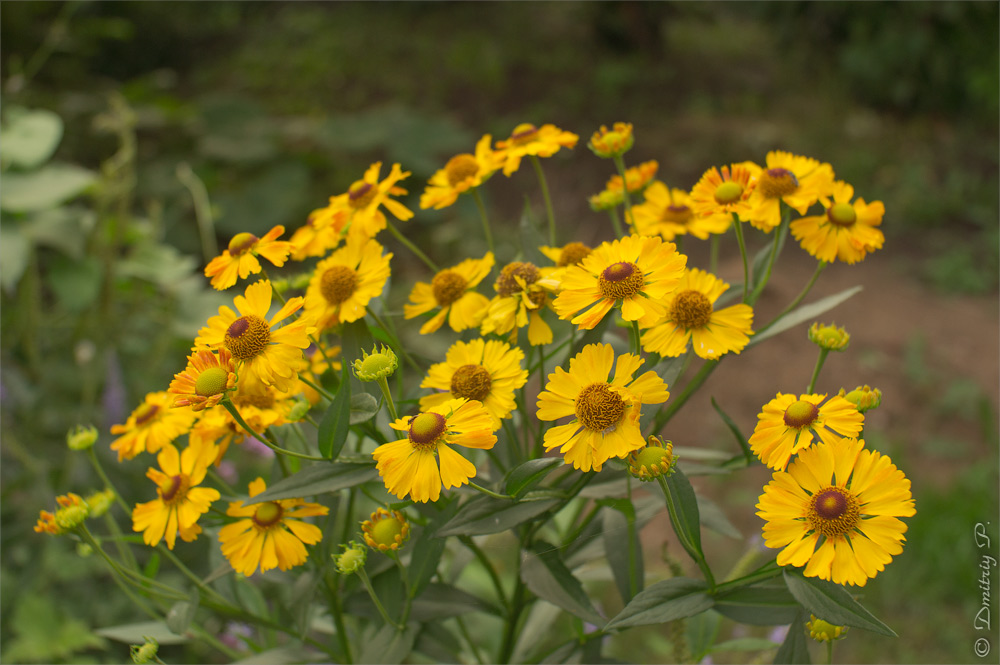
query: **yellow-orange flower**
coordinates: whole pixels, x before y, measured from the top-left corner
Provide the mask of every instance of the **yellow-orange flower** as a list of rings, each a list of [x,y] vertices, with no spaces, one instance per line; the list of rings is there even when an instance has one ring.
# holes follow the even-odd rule
[[[167,391],[151,392],[145,396],[143,403],[132,412],[124,424],[112,425],[110,432],[120,436],[111,443],[111,449],[118,452],[118,460],[131,459],[141,452],[156,453],[164,446],[188,431],[198,416],[188,409],[170,409],[173,398]]]
[[[410,303],[404,305],[404,319],[411,319],[439,307],[440,311],[422,325],[420,334],[435,333],[447,319],[450,328],[457,332],[470,328],[478,327],[482,322],[490,300],[475,290],[478,285],[492,270],[494,263],[493,252],[487,252],[482,259],[467,259],[454,267],[439,271],[429,283],[417,281],[409,297]]]
[[[484,135],[476,145],[475,154],[464,153],[452,157],[443,169],[438,170],[430,179],[427,187],[421,197],[420,204],[421,209],[433,208],[441,209],[454,204],[459,195],[479,186],[503,164],[502,156],[492,150],[491,146],[492,136]]]
[[[711,234],[722,234],[731,226],[732,220],[730,215],[723,213],[696,215],[692,207],[690,195],[682,189],[670,188],[658,181],[650,184],[644,194],[645,202],[632,206],[632,217],[626,216],[626,221],[630,223],[635,233],[646,236],[659,235],[665,240],[670,241],[679,235],[689,234],[703,240],[708,238]]]
[[[173,402],[174,407],[190,406],[196,412],[217,405],[228,391],[235,388],[236,378],[234,365],[230,352],[223,347],[216,353],[203,349],[195,349],[188,359],[188,364],[183,372],[176,374],[168,389],[169,393],[176,395]]]
[[[854,191],[852,186],[839,180],[833,185],[832,202],[828,199],[823,199],[824,215],[804,217],[791,222],[790,229],[792,234],[810,254],[822,261],[831,262],[836,259],[851,264],[862,261],[868,253],[881,248],[884,242],[884,235],[877,227],[881,224],[884,213],[884,205],[880,200],[867,204],[861,197],[852,202]]]
[[[783,201],[802,216],[817,201],[830,195],[833,187],[834,173],[830,164],[782,151],[771,151],[766,156],[766,167],[755,174],[756,185],[750,199],[751,209],[747,217],[755,228],[768,232],[781,223],[780,201]]]
[[[338,245],[347,231],[347,226],[349,219],[349,209],[344,206],[327,205],[329,206],[315,210],[310,213],[305,224],[294,231],[289,241],[292,246],[291,258],[296,261],[301,261],[311,257],[322,256]]]
[[[52,535],[60,535],[80,525],[85,519],[91,515],[91,508],[82,497],[71,492],[56,497],[56,501],[60,507],[53,513],[41,509],[39,518],[33,530],[38,533],[48,533]]]
[[[533,346],[549,344],[554,336],[551,329],[540,314],[551,302],[551,290],[558,284],[548,279],[552,269],[538,267],[528,262],[512,262],[504,267],[493,286],[497,294],[489,303],[480,330],[483,335],[494,333],[501,335],[509,334],[511,342],[516,343],[518,330],[527,325],[529,342]]]
[[[304,563],[309,558],[305,545],[312,545],[322,541],[322,532],[316,525],[301,521],[306,517],[327,515],[330,509],[319,504],[306,502],[300,498],[293,498],[247,504],[242,501],[231,502],[225,514],[242,519],[225,526],[218,532],[222,552],[235,570],[247,576],[251,575],[259,568],[262,573],[277,567],[283,571]],[[266,489],[265,481],[259,477],[249,484],[249,498],[256,497]]]
[[[344,322],[356,321],[364,316],[371,299],[380,295],[390,274],[389,262],[393,254],[384,252],[383,246],[375,240],[351,235],[346,245],[318,263],[305,293],[305,315],[315,321],[321,331]]]
[[[208,263],[204,272],[207,277],[211,277],[211,284],[215,289],[224,290],[234,285],[238,278],[245,279],[251,274],[261,273],[262,268],[257,256],[262,256],[276,266],[283,266],[292,248],[292,243],[285,241],[277,241],[278,237],[286,231],[282,225],[274,226],[265,236],[260,238],[250,233],[240,233],[232,238],[227,249]]]
[[[503,172],[507,177],[518,170],[522,157],[527,156],[550,157],[564,147],[572,149],[579,139],[578,135],[560,129],[552,124],[544,124],[540,128],[530,123],[522,123],[517,126],[508,139],[497,142],[496,147],[503,162]]]
[[[398,163],[393,165],[387,177],[380,181],[379,176],[382,163],[377,161],[368,168],[362,179],[354,182],[346,193],[330,198],[330,205],[335,209],[346,209],[349,214],[349,234],[367,239],[373,237],[386,226],[386,219],[380,208],[383,206],[399,220],[405,221],[413,217],[413,212],[391,196],[406,195],[407,191],[395,184],[410,175],[409,171],[404,172]]]
[[[766,404],[758,416],[758,422],[749,442],[752,450],[764,464],[773,469],[784,470],[791,457],[812,445],[817,437],[824,442],[830,442],[845,437],[857,437],[863,428],[864,417],[853,404],[838,396],[833,396],[824,404],[820,406],[826,398],[825,394],[803,394],[796,399],[795,395],[778,393],[776,397]]]
[[[631,123],[616,122],[610,131],[604,124],[591,137],[588,146],[598,157],[609,158],[621,156],[633,146],[634,142],[633,127]]]
[[[706,171],[692,190],[690,206],[696,215],[729,214],[734,213],[745,222],[751,209],[749,200],[756,184],[754,174],[760,171],[759,166],[748,162],[718,168],[713,167]]]

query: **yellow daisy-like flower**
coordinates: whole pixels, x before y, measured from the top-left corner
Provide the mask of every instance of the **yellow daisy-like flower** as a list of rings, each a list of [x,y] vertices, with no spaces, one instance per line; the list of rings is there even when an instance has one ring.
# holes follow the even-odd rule
[[[491,449],[497,441],[491,416],[481,403],[473,400],[453,399],[428,409],[415,416],[400,418],[390,425],[394,429],[407,432],[406,438],[381,445],[372,452],[388,492],[402,499],[409,495],[412,500],[418,502],[435,501],[439,499],[442,486],[446,489],[463,485],[476,475],[476,467],[450,446],[458,446],[477,449]]]
[[[591,208],[596,211],[609,210],[624,203],[624,188],[623,181],[620,175],[613,175],[607,182],[604,190],[588,199]],[[633,167],[627,168],[625,174],[625,180],[630,194],[635,194],[641,192],[652,183],[659,166],[657,161],[651,160]]]
[[[247,576],[252,575],[258,567],[262,573],[277,567],[283,571],[304,563],[309,555],[304,545],[318,544],[322,539],[322,532],[317,526],[304,522],[301,518],[327,515],[330,509],[319,504],[306,502],[300,498],[292,498],[245,505],[243,501],[231,502],[226,512],[227,516],[243,518],[223,527],[218,533],[222,552],[236,571]],[[259,477],[249,484],[250,499],[260,494],[266,489],[265,481]]]
[[[571,360],[568,372],[559,367],[549,376],[545,389],[538,395],[537,418],[547,421],[573,416],[571,423],[552,427],[545,433],[544,444],[547,451],[559,446],[567,464],[584,471],[600,471],[604,462],[611,458],[621,458],[646,445],[639,426],[641,404],[661,404],[670,397],[666,383],[653,371],[648,371],[633,380],[633,375],[644,362],[640,356],[623,353],[616,361],[612,347],[607,344],[588,344]],[[613,364],[615,368],[614,379],[608,381]]]
[[[833,187],[834,173],[830,164],[782,151],[771,151],[766,156],[766,167],[755,174],[756,185],[750,199],[751,209],[747,217],[754,227],[768,232],[781,223],[780,201],[783,201],[802,216],[817,201],[830,195]]]
[[[492,270],[495,260],[492,252],[487,252],[483,259],[467,259],[454,267],[439,271],[430,283],[417,282],[409,296],[410,303],[404,305],[404,319],[411,319],[437,308],[441,309],[419,329],[421,334],[434,333],[447,320],[451,329],[457,332],[480,326],[490,300],[474,290],[478,285]]]
[[[587,146],[598,156],[604,158],[610,158],[620,156],[627,152],[634,145],[633,127],[631,123],[616,122],[610,130],[604,124],[593,134]]]
[[[526,383],[529,372],[521,367],[525,357],[522,350],[498,340],[474,339],[468,342],[458,341],[449,348],[445,362],[432,365],[419,387],[443,391],[420,398],[420,407],[425,410],[457,398],[480,401],[492,417],[494,429],[499,429],[502,419],[508,418],[515,407],[514,391]]]
[[[460,194],[479,186],[503,164],[502,156],[492,150],[491,146],[492,136],[484,135],[477,144],[474,155],[466,153],[457,155],[451,158],[443,169],[438,170],[430,179],[427,187],[421,197],[420,202],[421,209],[433,208],[440,209],[453,205]]]
[[[380,208],[383,206],[399,220],[405,221],[413,217],[413,212],[390,196],[406,195],[407,190],[395,185],[412,173],[402,171],[399,164],[394,164],[385,179],[380,181],[379,176],[382,163],[376,162],[370,166],[361,179],[351,185],[348,192],[330,199],[331,208],[348,210],[350,227],[349,234],[367,239],[374,237],[377,233],[386,227],[386,219]]]
[[[778,393],[776,397],[764,405],[758,417],[758,422],[749,441],[752,450],[764,464],[773,469],[783,470],[792,456],[809,447],[818,438],[825,443],[845,437],[856,437],[862,431],[864,418],[854,405],[841,397],[833,396],[821,406],[827,395],[803,394],[796,399],[795,395]]]
[[[188,364],[183,372],[176,374],[167,391],[175,396],[172,406],[177,407],[189,406],[195,412],[217,405],[229,390],[234,390],[236,383],[236,375],[232,356],[226,348],[220,348],[217,354],[205,349],[195,350],[188,358]]]
[[[662,303],[665,297],[680,281],[688,256],[678,253],[674,244],[664,242],[658,237],[644,237],[633,234],[622,239],[603,243],[577,265],[569,269],[562,275],[560,292],[554,303],[555,310],[561,319],[569,319],[581,329],[593,329],[620,300],[622,318],[627,321],[638,321],[640,326],[647,326],[662,318],[667,313]]]
[[[705,215],[696,215],[692,209],[690,195],[682,189],[670,188],[658,181],[650,184],[644,193],[645,199],[643,203],[632,206],[632,215],[626,218],[634,232],[644,236],[659,235],[665,240],[671,241],[678,235],[690,234],[702,240],[706,239],[712,234],[722,234],[731,226],[732,220],[730,215],[720,213]]]
[[[539,246],[539,250],[548,258],[556,264],[556,269],[546,274],[546,279],[556,283],[561,282],[562,275],[568,267],[580,264],[594,250],[590,246],[577,242],[572,242],[560,247]]]
[[[235,296],[234,302],[240,316],[227,306],[219,307],[219,315],[209,318],[206,327],[201,328],[194,347],[206,347],[210,349],[226,348],[243,372],[248,372],[254,379],[267,386],[273,386],[280,391],[287,391],[296,378],[296,369],[302,358],[302,350],[309,346],[308,336],[316,330],[307,318],[301,318],[281,328],[272,329],[303,306],[303,297],[291,297],[271,319],[267,319],[272,297],[272,288],[269,281],[262,280],[246,287],[245,296]]]
[[[173,549],[178,533],[185,542],[192,542],[202,530],[196,523],[200,516],[209,510],[212,502],[220,498],[220,493],[216,489],[196,487],[203,481],[208,467],[216,457],[215,445],[205,445],[194,441],[180,454],[173,445],[165,445],[156,457],[160,469],[148,468],[146,476],[157,485],[158,499],[136,505],[132,514],[134,532],[143,532],[143,540],[147,545],[156,546],[162,539],[166,540],[168,548]]]
[[[552,124],[544,124],[539,128],[529,123],[522,123],[517,126],[508,139],[497,142],[496,147],[499,152],[498,158],[502,160],[504,175],[509,176],[518,170],[522,157],[532,155],[539,157],[550,157],[564,147],[571,149],[575,146],[579,139],[578,135],[560,129]]]
[[[260,238],[250,233],[240,233],[232,238],[226,250],[209,262],[203,274],[211,278],[211,285],[218,290],[223,290],[235,285],[237,277],[244,279],[250,275],[260,273],[262,269],[257,257],[262,256],[276,266],[283,266],[294,246],[289,242],[276,240],[285,230],[283,226],[279,225],[271,229],[264,237]]]
[[[142,404],[133,411],[124,424],[113,425],[110,430],[111,434],[121,435],[111,443],[111,449],[118,452],[118,460],[131,459],[141,452],[155,453],[189,430],[197,418],[197,414],[189,410],[170,409],[174,397],[165,391],[148,393]]]
[[[898,518],[914,516],[915,512],[909,481],[887,456],[865,449],[863,440],[848,438],[823,442],[802,452],[786,471],[776,472],[760,497],[757,514],[767,522],[762,529],[766,546],[775,549],[783,548],[777,557],[778,565],[805,566],[804,575],[832,581],[837,584],[863,586],[901,552],[907,526]]]
[[[482,335],[493,333],[500,335],[510,334],[511,343],[516,343],[518,329],[528,325],[529,344],[535,346],[551,343],[553,336],[552,330],[540,314],[551,301],[551,290],[557,286],[557,282],[545,279],[550,276],[551,269],[541,269],[529,262],[512,262],[504,267],[493,286],[497,294],[489,303],[480,330]]]
[[[690,341],[697,356],[706,359],[716,359],[727,353],[740,353],[747,344],[752,331],[753,311],[750,306],[742,303],[719,310],[714,310],[714,303],[730,286],[710,273],[699,269],[687,269],[669,300],[665,319],[646,330],[642,336],[642,346],[647,351],[669,357],[678,357],[686,351]]]
[[[850,265],[863,260],[868,253],[881,248],[884,242],[884,235],[877,227],[881,225],[885,210],[881,200],[868,204],[860,197],[852,203],[854,191],[852,186],[842,181],[837,181],[833,186],[832,202],[827,199],[823,200],[825,211],[824,215],[804,217],[791,222],[790,229],[792,234],[811,255],[822,261],[831,262],[837,259]]]
[[[706,171],[692,190],[690,206],[696,215],[730,214],[734,213],[745,222],[751,209],[750,198],[756,185],[754,174],[760,171],[759,166],[749,162],[720,167],[713,167]]]
[[[325,208],[317,209],[310,213],[305,224],[294,232],[289,241],[292,247],[291,258],[296,261],[302,261],[310,257],[322,256],[337,246],[347,232],[347,226],[349,219],[349,211],[347,207],[330,205]]]
[[[305,293],[305,315],[315,321],[321,332],[343,322],[350,322],[362,318],[371,299],[380,295],[390,274],[389,262],[393,254],[384,252],[383,246],[374,239],[366,239],[359,236],[350,236],[345,246],[337,250],[329,257],[318,263]]]
[[[241,379],[237,386],[236,391],[230,394],[230,399],[244,421],[256,432],[261,433],[271,427],[279,426],[290,422],[290,415],[297,401],[294,396],[299,392],[306,394],[307,386],[299,383],[297,379],[288,392],[279,392],[272,387],[268,387],[258,383]],[[218,466],[231,444],[242,444],[247,438],[248,434],[226,409],[213,409],[205,412],[191,430],[190,437],[191,442],[199,441],[216,444],[218,448],[214,464]]]

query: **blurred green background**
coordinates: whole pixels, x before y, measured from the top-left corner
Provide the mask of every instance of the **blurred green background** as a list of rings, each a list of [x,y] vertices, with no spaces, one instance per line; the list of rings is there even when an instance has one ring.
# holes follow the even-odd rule
[[[762,162],[768,149],[782,149],[828,161],[867,200],[884,200],[886,247],[867,260],[892,266],[876,289],[905,285],[929,305],[898,324],[893,343],[861,349],[860,366],[901,377],[897,404],[921,405],[886,421],[877,443],[913,478],[917,505],[904,554],[864,591],[864,603],[902,635],[892,642],[855,630],[836,652],[843,662],[974,662],[972,617],[979,602],[972,523],[997,520],[997,452],[998,112],[998,5],[993,2],[525,3],[7,2],[0,4],[0,71],[6,124],[20,108],[54,111],[64,126],[56,151],[43,165],[5,164],[5,179],[44,172],[35,200],[1,202],[0,246],[2,407],[0,657],[6,662],[117,662],[125,651],[88,630],[130,620],[128,601],[112,592],[98,560],[78,557],[69,543],[30,532],[40,508],[51,509],[54,494],[98,487],[85,462],[64,452],[64,432],[78,422],[92,422],[103,431],[98,447],[115,481],[144,497],[146,480],[110,460],[108,428],[179,370],[193,333],[225,298],[210,291],[200,273],[206,259],[238,231],[265,232],[277,223],[293,229],[379,159],[411,170],[406,201],[414,210],[425,181],[452,154],[469,151],[484,132],[502,139],[520,122],[552,123],[582,135],[573,155],[546,165],[560,218],[574,220],[583,241],[604,240],[605,219],[589,210],[585,198],[601,189],[611,172],[582,145],[599,124],[632,121],[638,138],[629,163],[656,158],[666,183],[688,189],[709,166],[748,159]],[[459,205],[442,212],[418,212],[406,232],[441,260],[483,251],[462,231],[473,210]],[[521,173],[489,182],[486,193],[497,227],[513,229],[535,182]],[[986,312],[984,326],[923,327],[922,318],[938,320],[933,302]],[[403,247],[393,247],[396,285],[409,275],[427,278]],[[968,345],[987,377],[966,375],[946,349]],[[657,641],[618,658],[657,663]],[[213,217],[214,234],[199,230],[198,215]],[[209,653],[177,651],[175,660],[209,658]],[[742,518],[748,534],[759,526],[748,510]],[[182,555],[192,560],[204,555],[201,542]],[[759,486],[735,495],[754,503]]]

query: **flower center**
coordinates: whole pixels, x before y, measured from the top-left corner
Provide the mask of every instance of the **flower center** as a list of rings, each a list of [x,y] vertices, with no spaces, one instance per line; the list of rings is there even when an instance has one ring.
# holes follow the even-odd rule
[[[663,209],[661,216],[661,221],[670,223],[674,223],[684,225],[690,220],[693,215],[692,210],[686,205],[676,205],[672,204]]]
[[[577,397],[575,403],[575,413],[582,424],[588,429],[595,432],[604,432],[615,427],[623,418],[626,406],[624,400],[605,383],[595,383],[584,388]]]
[[[377,193],[377,189],[370,183],[363,180],[353,182],[348,191],[348,202],[351,208],[357,210],[365,207],[371,203]]]
[[[431,412],[424,412],[410,420],[408,433],[410,442],[415,450],[436,449],[438,440],[444,435],[446,427],[446,419],[443,415]]]
[[[598,280],[599,289],[604,297],[617,300],[630,297],[641,291],[645,283],[643,273],[636,264],[629,262],[617,262],[607,267],[601,274]]]
[[[778,167],[765,170],[758,177],[757,189],[762,192],[766,198],[779,198],[795,192],[799,186],[798,178],[792,172],[786,169]]]
[[[442,307],[447,307],[459,299],[465,293],[467,286],[467,280],[457,272],[452,270],[445,270],[435,275],[431,283],[433,295],[438,304]]]
[[[655,473],[658,471],[661,465],[665,468],[669,468],[671,460],[669,452],[664,448],[657,446],[647,446],[640,451],[636,457],[636,467],[641,468],[645,467],[649,471]]]
[[[850,532],[856,527],[860,520],[860,508],[856,497],[844,488],[833,486],[822,490],[814,495],[810,502],[807,519],[814,530],[829,538],[841,536]]]
[[[372,524],[371,535],[376,544],[390,547],[397,543],[396,538],[402,535],[403,525],[399,520],[394,517],[386,517]]]
[[[710,321],[714,306],[705,294],[696,290],[685,290],[676,295],[671,305],[670,318],[678,325],[688,330],[705,327]]]
[[[232,238],[228,246],[228,250],[231,256],[235,257],[243,254],[248,251],[258,242],[259,238],[250,233],[240,233]]]
[[[353,294],[360,280],[356,271],[348,266],[340,265],[334,265],[323,273],[320,282],[320,291],[324,298],[332,305],[336,306],[341,304]]]
[[[492,382],[490,372],[480,365],[467,364],[458,368],[452,376],[450,389],[453,396],[481,401],[490,393]]]
[[[252,519],[255,524],[260,527],[266,529],[273,526],[282,520],[283,512],[283,507],[277,502],[267,502],[259,505],[255,511]]]
[[[523,123],[516,126],[510,137],[510,142],[514,145],[524,145],[531,142],[537,138],[538,130],[533,124],[527,123]]]
[[[241,361],[249,361],[264,351],[270,342],[270,336],[269,323],[257,315],[249,314],[236,319],[228,328],[224,337],[224,344],[234,358]]]
[[[220,367],[214,367],[205,370],[197,378],[195,384],[195,393],[200,396],[207,397],[217,395],[223,392],[227,384],[228,372]]]
[[[178,474],[168,478],[159,485],[160,496],[164,503],[169,505],[176,503],[185,498],[188,489],[190,484],[186,476],[182,474]]]
[[[815,404],[803,400],[799,400],[790,405],[786,410],[784,416],[784,421],[787,427],[802,429],[814,423],[818,416],[819,410]]]
[[[479,166],[474,156],[470,154],[461,154],[451,158],[445,166],[445,170],[449,184],[453,187],[478,174],[479,170]]]
[[[577,242],[571,242],[562,248],[557,264],[558,267],[577,265],[591,253],[592,249],[583,243]]]
[[[541,307],[545,304],[548,297],[548,293],[541,289],[530,291],[527,293],[530,304],[528,309],[535,310]]]
[[[827,216],[830,222],[838,226],[849,227],[853,225],[856,221],[856,213],[853,207],[849,203],[841,202],[836,202],[827,212]]]
[[[742,185],[733,181],[725,181],[717,187],[714,195],[717,203],[725,205],[738,201],[741,197],[744,191]]]
[[[155,417],[159,409],[159,406],[154,404],[144,403],[136,410],[135,426],[141,426],[148,422]]]
[[[495,284],[494,288],[500,296],[505,297],[522,291],[522,286],[518,283],[518,278],[522,279],[525,286],[530,285],[537,281],[540,275],[538,268],[533,264],[526,262],[512,262],[503,268],[500,275]]]

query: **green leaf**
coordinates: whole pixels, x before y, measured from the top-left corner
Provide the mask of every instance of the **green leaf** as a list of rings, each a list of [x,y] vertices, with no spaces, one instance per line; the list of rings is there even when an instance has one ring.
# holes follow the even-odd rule
[[[430,583],[413,601],[411,613],[412,618],[421,622],[425,622],[477,612],[484,612],[496,615],[501,614],[499,609],[475,596],[450,585],[438,583]]]
[[[412,621],[401,633],[393,626],[386,624],[376,631],[372,630],[366,632],[360,641],[363,646],[360,653],[355,660],[360,663],[379,663],[383,665],[396,665],[404,660],[410,654],[420,626]]]
[[[298,498],[337,491],[356,486],[375,479],[378,475],[373,463],[318,463],[307,467],[298,472],[279,481],[260,494],[245,501],[243,505],[250,505],[267,501],[273,501],[281,499]]]
[[[700,531],[700,517],[697,498],[692,487],[684,474],[679,468],[675,467],[674,472],[666,478],[666,484],[674,510],[669,511],[671,523],[678,538],[683,547],[695,561],[704,561],[704,555],[701,548]]]
[[[197,587],[189,595],[188,600],[176,602],[167,613],[166,620],[166,624],[169,630],[177,635],[184,635],[187,631],[194,618],[198,607],[200,597]]]
[[[0,227],[0,285],[8,294],[12,295],[29,263],[33,250],[31,241],[15,227],[5,221]]]
[[[30,173],[5,173],[3,179],[3,187],[0,191],[0,209],[6,212],[21,213],[33,212],[57,206],[82,193],[97,181],[96,173],[82,167],[71,164],[52,163]]]
[[[146,637],[154,639],[161,645],[169,645],[182,644],[188,642],[189,638],[172,632],[165,622],[159,621],[149,621],[121,625],[95,630],[96,634],[103,637],[127,644],[140,644],[144,642]]]
[[[378,413],[379,407],[378,401],[375,396],[365,392],[366,393],[353,393],[350,397],[350,408],[349,425],[355,425],[368,421]]]
[[[747,637],[720,642],[712,646],[709,650],[710,653],[738,651],[767,651],[779,645],[765,638],[759,638]]]
[[[59,146],[63,133],[63,122],[57,114],[44,109],[30,110],[19,107],[7,109],[4,122],[0,129],[0,160],[4,164],[23,169],[34,169],[48,160]]]
[[[320,662],[322,658],[319,653],[301,646],[290,645],[276,647],[233,662],[232,665],[289,665],[306,662]]]
[[[709,652],[716,640],[719,632],[722,618],[720,614],[712,610],[708,610],[686,620],[685,633],[691,655],[688,662],[701,662]]]
[[[713,407],[722,419],[737,441],[746,458],[750,461],[754,456],[747,440],[743,435],[741,430],[735,423],[722,409],[715,400],[713,396],[710,401]]]
[[[410,598],[417,597],[435,574],[446,544],[446,540],[435,536],[433,528],[427,526],[421,530],[419,537],[414,542],[410,561],[408,565],[408,574],[410,582]]]
[[[657,624],[693,616],[712,608],[713,600],[706,592],[706,584],[702,581],[681,577],[677,577],[656,583],[640,593],[615,617],[605,626],[605,630],[619,629],[634,626]]]
[[[862,286],[855,286],[812,303],[801,306],[786,315],[774,325],[761,333],[751,336],[748,346],[752,346],[804,322],[811,321],[855,295],[862,290]]]
[[[86,253],[86,236],[96,223],[96,212],[80,206],[72,205],[42,210],[25,217],[24,222],[20,227],[24,234],[37,245],[51,247],[76,260],[82,260]]]
[[[805,577],[801,572],[785,567],[784,578],[788,588],[797,601],[815,616],[835,625],[855,627],[891,637],[897,636],[894,631],[875,617],[856,601],[843,586],[813,577]]]
[[[641,544],[638,537],[638,529],[635,525],[636,516],[634,506],[626,500],[617,501],[603,500],[614,509],[602,512],[602,536],[604,551],[623,602],[627,604],[633,597],[631,586],[629,554],[630,550],[628,524],[630,518],[634,526],[631,536],[631,548],[635,555],[636,581],[637,585],[636,593],[641,592],[643,587],[644,571]]]
[[[60,305],[69,312],[81,312],[91,308],[99,296],[103,277],[101,262],[95,257],[88,257],[78,262],[63,256],[54,256],[49,266],[48,281]]]
[[[809,653],[805,627],[806,613],[800,610],[791,624],[785,639],[778,651],[773,662],[777,664],[800,665],[808,665],[812,662]]]
[[[508,530],[545,512],[558,504],[559,500],[554,498],[534,499],[525,499],[518,502],[486,496],[477,496],[463,505],[457,515],[436,532],[438,537],[457,535],[479,535],[497,533]]]
[[[529,589],[541,599],[553,604],[590,623],[600,626],[605,621],[593,607],[581,584],[572,574],[560,558],[559,549],[544,541],[539,540],[534,543],[530,552],[525,552],[521,568],[521,578]]]
[[[52,599],[41,595],[25,594],[18,598],[11,623],[15,637],[11,639],[4,637],[3,662],[67,662],[75,651],[104,647],[104,640],[90,631],[87,625],[78,619],[67,616],[59,611]]]
[[[793,621],[801,607],[785,586],[769,586],[744,587],[716,598],[714,609],[729,618],[741,623],[756,625],[784,625]]]
[[[521,496],[533,487],[552,471],[563,464],[563,460],[556,458],[540,458],[527,461],[510,470],[505,477],[504,486],[506,494],[517,497]]]
[[[320,454],[329,459],[337,457],[343,448],[349,432],[351,412],[351,390],[349,378],[349,363],[343,361],[341,379],[337,393],[327,410],[324,414],[318,428],[318,442]]]

